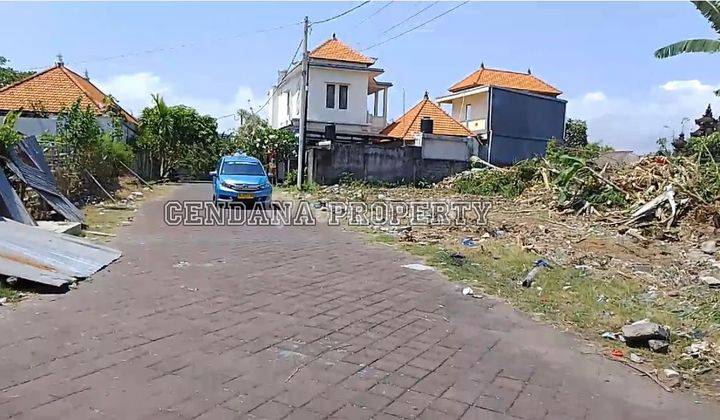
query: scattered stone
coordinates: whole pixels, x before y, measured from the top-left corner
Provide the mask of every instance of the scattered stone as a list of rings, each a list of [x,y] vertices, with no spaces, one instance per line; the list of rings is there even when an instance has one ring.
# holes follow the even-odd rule
[[[713,276],[701,276],[698,278],[710,288],[720,288],[720,279],[717,278]]]
[[[709,241],[705,241],[700,245],[700,249],[705,253],[711,255],[715,254],[717,251],[717,244],[715,240],[707,240]]]
[[[18,281],[18,278],[16,277],[11,277],[13,276],[5,278],[5,281],[7,285],[11,286],[15,285]]]
[[[644,358],[634,353],[630,353],[629,357],[632,362],[637,363],[644,363]]]
[[[682,386],[682,377],[679,372],[671,369],[662,369],[658,374],[658,380],[665,384],[671,388],[676,388]]]
[[[661,326],[646,319],[644,319],[622,327],[622,333],[625,338],[628,345],[631,346],[644,346],[648,344],[648,340],[663,340],[668,341],[670,334],[667,328]]]
[[[0,297],[0,306],[6,305],[4,304],[7,302],[7,298],[6,297],[2,297],[1,299]]]
[[[190,263],[186,261],[180,261],[172,266],[175,268],[184,268],[190,265]]]
[[[665,340],[651,339],[652,340],[648,340],[648,346],[653,352],[665,354],[669,351],[669,342]]]
[[[704,353],[708,352],[710,349],[710,344],[706,341],[696,341],[686,348],[685,351],[688,355],[695,357],[699,356]]]
[[[466,296],[470,296],[474,295],[474,293],[473,289],[469,287],[466,287],[462,289],[462,294]]]
[[[667,296],[672,297],[676,297],[680,295],[680,292],[677,290],[672,290],[667,292]]]

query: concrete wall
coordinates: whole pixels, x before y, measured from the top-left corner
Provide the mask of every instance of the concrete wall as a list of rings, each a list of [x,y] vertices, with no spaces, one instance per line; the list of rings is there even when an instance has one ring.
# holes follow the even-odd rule
[[[271,97],[268,106],[269,118],[269,122],[272,127],[277,128],[285,127],[290,125],[292,119],[297,119],[300,115],[300,107],[301,73],[298,66],[288,75],[282,85],[269,93]],[[288,114],[288,98],[290,103],[290,111]]]
[[[319,184],[325,185],[337,183],[344,174],[352,174],[352,178],[374,182],[409,183],[420,181],[436,182],[448,176],[468,169],[468,163],[463,161],[428,159],[423,159],[421,147],[413,146],[383,146],[358,143],[339,143],[335,142],[328,148],[314,148],[309,150],[308,167],[308,175],[309,179]]]
[[[415,145],[422,147],[422,159],[429,159],[459,161],[468,162],[471,155],[477,155],[478,151],[478,142],[473,138],[464,138],[449,136],[429,135],[420,133],[416,136]]]
[[[57,116],[51,115],[46,118],[20,117],[16,123],[16,130],[27,136],[35,135],[38,139],[43,134],[49,134],[53,135],[57,133]],[[97,120],[101,129],[106,132],[112,130],[113,127],[111,118],[105,117],[98,117]],[[136,135],[127,124],[123,124],[123,131],[125,135],[125,140],[132,136]],[[0,117],[0,121],[4,121],[4,116]]]

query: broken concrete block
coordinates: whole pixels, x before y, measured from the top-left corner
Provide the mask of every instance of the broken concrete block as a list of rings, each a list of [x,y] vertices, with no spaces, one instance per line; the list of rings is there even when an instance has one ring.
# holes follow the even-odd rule
[[[704,253],[712,255],[716,253],[717,249],[717,244],[715,240],[709,240],[701,243],[700,248]]]
[[[651,339],[652,340],[648,340],[648,346],[653,352],[658,353],[667,353],[669,349],[669,342],[665,340]]]
[[[643,346],[647,344],[648,340],[652,340],[652,339],[668,341],[670,335],[668,330],[662,326],[645,319],[622,327],[622,333],[626,340],[626,343],[630,346]]]
[[[720,288],[720,279],[717,278],[713,276],[700,276],[699,279],[709,287],[712,288]]]
[[[37,221],[37,226],[41,229],[57,233],[62,233],[70,235],[78,236],[82,231],[82,227],[81,223],[77,222],[63,221]]]

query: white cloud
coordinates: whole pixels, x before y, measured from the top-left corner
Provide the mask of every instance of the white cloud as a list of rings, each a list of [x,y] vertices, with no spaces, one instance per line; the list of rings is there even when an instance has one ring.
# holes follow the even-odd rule
[[[583,100],[589,102],[599,102],[603,101],[607,99],[606,95],[601,91],[597,91],[595,92],[591,92],[587,93],[583,96]]]
[[[264,99],[255,97],[251,89],[245,86],[238,86],[232,97],[223,98],[222,94],[206,97],[195,96],[182,92],[173,85],[155,74],[148,72],[139,72],[137,73],[116,75],[106,80],[93,81],[99,88],[116,98],[122,107],[138,118],[143,108],[152,104],[151,94],[160,94],[169,105],[182,104],[196,108],[202,114],[206,114],[217,117],[233,114],[239,109],[251,106],[256,108],[264,103]],[[227,117],[218,120],[219,131],[223,131],[235,128],[238,124],[234,117]]]
[[[568,118],[587,119],[590,140],[599,140],[620,150],[632,150],[643,153],[651,152],[657,150],[656,140],[660,137],[672,137],[673,130],[678,135],[683,128],[682,120],[688,116],[691,120],[683,125],[686,135],[695,129],[694,120],[702,115],[708,103],[720,112],[720,99],[714,95],[714,91],[720,87],[697,80],[673,80],[655,87],[649,87],[640,98],[608,95],[599,91],[592,91],[574,98],[568,98]]]

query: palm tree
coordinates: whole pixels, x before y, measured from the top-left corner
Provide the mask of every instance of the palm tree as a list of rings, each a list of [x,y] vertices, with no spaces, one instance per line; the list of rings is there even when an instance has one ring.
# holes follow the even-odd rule
[[[677,42],[659,49],[654,53],[656,57],[661,59],[670,57],[685,53],[693,53],[697,52],[706,53],[716,53],[720,52],[720,39],[691,39]],[[720,1],[691,1],[695,6],[710,23],[713,29],[720,35]]]
[[[167,177],[170,166],[171,159],[167,159],[175,152],[174,136],[173,130],[174,126],[171,109],[166,104],[163,98],[158,94],[153,94],[152,97],[157,118],[156,122],[154,135],[158,137],[158,152],[160,160],[160,177]]]
[[[691,39],[677,42],[659,49],[654,53],[656,57],[661,59],[670,57],[685,53],[694,53],[698,52],[705,53],[716,53],[720,52],[720,39]],[[713,29],[720,35],[720,1],[691,1],[694,5],[710,23]],[[720,90],[716,90],[715,94],[720,97]]]

